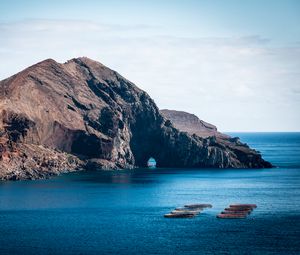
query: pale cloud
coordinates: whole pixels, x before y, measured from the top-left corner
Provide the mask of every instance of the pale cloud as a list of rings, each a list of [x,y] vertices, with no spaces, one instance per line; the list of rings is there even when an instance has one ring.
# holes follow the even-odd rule
[[[185,110],[196,114],[204,120],[214,123],[222,130],[260,131],[295,130],[300,130],[300,122],[297,109],[300,109],[300,46],[296,43],[294,47],[276,47],[271,45],[269,39],[258,36],[233,37],[187,38],[182,37],[162,36],[162,28],[141,25],[129,26],[102,24],[87,21],[65,20],[29,20],[20,22],[0,24],[0,80],[38,61],[49,58],[62,62],[74,57],[87,56],[101,62],[109,67],[114,69],[146,91],[152,96],[160,108],[178,109]]]

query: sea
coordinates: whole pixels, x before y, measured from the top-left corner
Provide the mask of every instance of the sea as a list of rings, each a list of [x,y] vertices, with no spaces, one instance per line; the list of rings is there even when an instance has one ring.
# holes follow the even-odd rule
[[[65,174],[44,180],[26,181],[0,181],[0,254],[127,254],[165,254],[195,255],[204,254],[300,254],[300,133],[229,133],[261,152],[264,158],[272,163],[275,167],[271,169],[144,169],[117,171],[88,171]],[[205,210],[195,218],[183,219],[164,218],[164,215],[176,207],[180,207],[190,203],[210,203],[213,207]],[[257,204],[257,208],[245,219],[219,219],[215,216],[231,203],[246,203]]]

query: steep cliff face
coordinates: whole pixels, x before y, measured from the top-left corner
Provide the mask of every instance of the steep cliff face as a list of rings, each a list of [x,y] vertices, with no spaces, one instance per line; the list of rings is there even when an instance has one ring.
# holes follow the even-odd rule
[[[153,100],[143,91],[114,71],[97,62],[87,58],[77,58],[61,64],[49,59],[32,66],[13,76],[0,82],[0,179],[11,179],[38,178],[61,172],[96,167],[107,169],[119,169],[145,166],[147,160],[151,155],[157,160],[158,167],[269,167],[269,163],[263,160],[259,154],[253,150],[248,149],[244,154],[239,155],[219,145],[211,138],[205,138],[181,132],[174,128],[172,123],[161,115]]]
[[[183,132],[185,132],[195,138],[197,136],[207,141],[208,140],[210,141],[210,145],[213,145],[221,148],[231,154],[231,157],[235,157],[239,159],[239,161],[251,161],[252,158],[257,159],[257,152],[249,147],[247,144],[241,142],[238,137],[230,137],[229,135],[222,133],[218,131],[216,126],[199,119],[196,115],[192,114],[182,111],[164,109],[159,111],[166,119],[170,120],[174,127]],[[271,167],[270,163],[266,162],[264,167]],[[232,165],[229,167],[237,167]],[[256,167],[252,165],[251,167]]]

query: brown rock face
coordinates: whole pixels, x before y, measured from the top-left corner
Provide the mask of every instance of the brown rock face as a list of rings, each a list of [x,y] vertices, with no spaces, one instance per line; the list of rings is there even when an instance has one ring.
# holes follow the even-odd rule
[[[32,66],[13,76],[0,82],[0,179],[31,179],[45,177],[57,173],[93,167],[97,167],[105,169],[120,169],[146,166],[146,162],[150,156],[155,158],[159,167],[271,167],[269,163],[263,160],[259,154],[243,145],[244,152],[240,154],[235,152],[224,145],[220,146],[213,138],[205,138],[180,132],[167,120],[160,113],[152,99],[143,91],[114,71],[95,61],[85,58],[77,58],[61,64],[49,59]]]
[[[201,138],[205,141],[210,141],[209,144],[217,147],[222,148],[230,155],[234,157],[239,159],[240,163],[244,161],[250,161],[254,159],[260,161],[257,157],[258,152],[252,149],[246,144],[242,143],[238,137],[231,137],[218,131],[217,127],[204,121],[199,119],[196,115],[192,114],[182,111],[164,109],[159,111],[166,119],[170,120],[174,127],[183,132],[187,133],[193,137],[197,136]],[[272,167],[272,165],[268,162],[264,162],[262,167]],[[260,167],[256,163],[252,162],[249,167]],[[229,166],[223,166],[226,167],[241,167],[233,164]],[[243,167],[247,167],[245,164]],[[222,158],[218,160],[222,160]]]
[[[175,127],[180,130],[188,133],[191,135],[196,134],[196,135],[204,138],[212,136],[215,136],[230,137],[217,131],[217,127],[211,124],[199,119],[196,115],[192,114],[182,111],[163,109],[164,110],[160,110],[160,113],[167,119],[171,120]]]

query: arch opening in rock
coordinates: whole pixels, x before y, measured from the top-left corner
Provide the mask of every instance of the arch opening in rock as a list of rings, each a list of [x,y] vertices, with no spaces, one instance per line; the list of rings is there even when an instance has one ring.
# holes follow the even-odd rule
[[[147,166],[150,168],[156,168],[156,160],[152,157],[150,157],[147,162]]]

